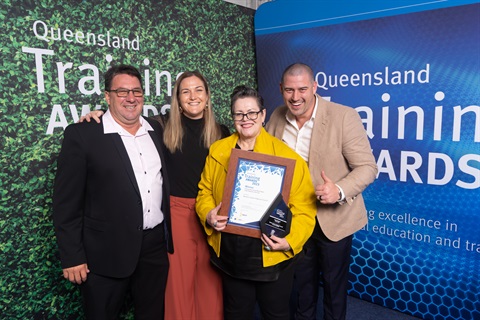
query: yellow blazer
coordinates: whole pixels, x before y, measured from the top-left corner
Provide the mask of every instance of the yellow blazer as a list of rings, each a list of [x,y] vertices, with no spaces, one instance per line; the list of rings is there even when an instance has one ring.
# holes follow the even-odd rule
[[[367,222],[366,207],[361,193],[368,185],[374,181],[378,170],[372,150],[360,117],[355,109],[325,100],[317,95],[318,105],[315,117],[309,152],[309,167],[314,185],[322,184],[321,171],[324,170],[326,175],[342,188],[346,197],[346,203],[342,205],[338,204],[324,205],[318,202],[317,219],[325,235],[332,241],[338,241],[352,234],[363,227]],[[280,106],[273,112],[266,127],[269,133],[282,140],[286,122],[286,114],[289,109],[285,106]]]
[[[302,250],[304,244],[311,235],[314,229],[316,210],[316,200],[313,186],[306,162],[283,142],[272,136],[262,128],[260,133],[255,142],[254,152],[295,159],[296,163],[288,205],[292,213],[292,222],[290,232],[285,238],[293,250],[286,252],[263,250],[263,263],[264,267],[272,266],[291,258]],[[207,235],[208,243],[220,257],[220,250],[221,232],[218,232],[205,222],[209,211],[215,207],[222,201],[231,151],[235,147],[238,140],[238,134],[234,133],[229,137],[220,140],[211,145],[199,185],[199,191],[196,201],[196,210]]]

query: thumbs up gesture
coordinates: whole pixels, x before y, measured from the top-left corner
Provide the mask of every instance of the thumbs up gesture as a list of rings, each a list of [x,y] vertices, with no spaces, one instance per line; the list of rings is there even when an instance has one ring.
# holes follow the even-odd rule
[[[340,200],[339,190],[338,188],[333,181],[329,178],[327,176],[323,170],[322,169],[321,176],[324,181],[325,182],[322,184],[318,184],[315,188],[315,193],[317,197],[318,200],[323,204],[331,204],[335,203],[339,200]]]

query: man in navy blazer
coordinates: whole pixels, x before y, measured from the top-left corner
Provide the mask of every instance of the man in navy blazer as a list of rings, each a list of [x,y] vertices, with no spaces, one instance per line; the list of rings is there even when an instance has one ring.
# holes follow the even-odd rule
[[[167,252],[174,253],[171,234],[168,178],[164,159],[162,130],[158,123],[142,117],[144,100],[141,76],[137,68],[126,65],[119,65],[111,68],[105,73],[105,98],[110,108],[101,119],[101,123],[91,122],[72,124],[66,128],[59,158],[54,190],[53,217],[64,278],[79,285],[82,294],[86,319],[116,319],[121,311],[127,292],[132,295],[136,319],[164,319],[164,294],[169,265]]]

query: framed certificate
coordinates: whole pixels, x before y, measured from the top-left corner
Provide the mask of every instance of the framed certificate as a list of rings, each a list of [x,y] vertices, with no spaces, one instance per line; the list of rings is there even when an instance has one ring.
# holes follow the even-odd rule
[[[277,197],[280,192],[284,200],[288,203],[296,160],[292,159],[237,149],[232,149],[221,207],[219,214],[229,217],[228,223],[223,232],[227,232],[252,237],[261,238],[260,221]]]

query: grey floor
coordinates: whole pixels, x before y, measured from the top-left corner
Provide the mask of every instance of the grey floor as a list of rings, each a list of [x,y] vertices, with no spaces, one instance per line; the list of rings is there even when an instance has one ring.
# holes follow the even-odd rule
[[[418,320],[419,318],[406,314],[372,303],[350,296],[348,296],[347,305],[347,315],[346,320]],[[323,315],[321,302],[319,296],[319,303],[317,309],[317,320],[323,319]],[[258,307],[257,306],[254,319],[257,320],[262,320]]]
[[[347,320],[417,320],[420,319],[388,308],[383,307],[379,305],[362,300],[350,296],[348,297],[347,314]],[[322,319],[320,315],[320,317],[317,316],[317,319]]]

